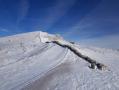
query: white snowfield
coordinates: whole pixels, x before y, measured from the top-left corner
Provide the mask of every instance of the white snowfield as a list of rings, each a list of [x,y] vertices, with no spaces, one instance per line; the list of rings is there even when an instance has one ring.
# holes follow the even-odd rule
[[[54,40],[56,40],[62,43],[62,44],[66,44],[69,45],[70,43],[64,40],[61,37],[49,34],[48,34],[44,32],[36,31],[38,32],[33,32],[22,34],[0,38],[0,90],[119,90],[119,51],[117,50],[108,49],[82,46],[77,44],[72,45],[79,50],[81,54],[85,55],[97,61],[106,65],[108,69],[103,71],[104,70],[93,69],[89,68],[90,64],[83,59],[77,56],[77,55],[67,48],[61,46],[54,43],[44,43],[46,42],[50,42]]]

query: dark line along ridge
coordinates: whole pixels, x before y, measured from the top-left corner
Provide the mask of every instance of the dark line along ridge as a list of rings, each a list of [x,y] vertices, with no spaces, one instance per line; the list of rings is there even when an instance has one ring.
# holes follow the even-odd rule
[[[67,48],[71,50],[73,52],[78,56],[91,64],[90,68],[95,69],[97,66],[97,69],[102,70],[106,69],[106,66],[105,65],[94,60],[87,56],[83,55],[78,51],[74,48],[73,48],[69,45],[65,45],[60,43],[57,41],[52,41],[52,43],[54,43],[62,47]]]

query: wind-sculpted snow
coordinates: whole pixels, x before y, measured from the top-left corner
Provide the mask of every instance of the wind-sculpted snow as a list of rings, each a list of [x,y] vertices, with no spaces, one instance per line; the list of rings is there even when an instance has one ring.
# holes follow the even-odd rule
[[[62,43],[66,44],[70,44],[67,42],[60,37],[46,33],[42,32],[32,32],[30,33],[22,34],[18,35],[1,38],[0,39],[0,90],[119,90],[119,51],[108,49],[92,47],[87,47],[74,44],[75,48],[79,50],[82,55],[90,57],[90,58],[95,60],[98,62],[105,64],[109,69],[109,71],[101,71],[97,69],[93,69],[89,68],[90,64],[90,63],[86,62],[83,58],[79,57],[69,49],[53,43],[44,43],[53,41],[58,40],[60,39]]]

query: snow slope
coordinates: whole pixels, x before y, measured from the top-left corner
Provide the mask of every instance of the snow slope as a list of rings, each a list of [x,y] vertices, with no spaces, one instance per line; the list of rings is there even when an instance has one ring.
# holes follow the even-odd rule
[[[90,47],[82,46],[77,44],[73,45],[80,50],[80,53],[98,61],[104,64],[108,67],[108,71],[102,71],[97,69],[93,69],[89,68],[90,64],[81,58],[76,55],[71,51],[67,48],[65,48],[53,43],[46,43],[44,42],[49,42],[53,40],[59,40],[59,39],[63,42],[65,42],[61,37],[53,35],[44,32],[36,31],[38,32],[33,32],[22,34],[0,38],[0,90],[119,90],[119,51],[110,49],[98,48],[94,47]]]

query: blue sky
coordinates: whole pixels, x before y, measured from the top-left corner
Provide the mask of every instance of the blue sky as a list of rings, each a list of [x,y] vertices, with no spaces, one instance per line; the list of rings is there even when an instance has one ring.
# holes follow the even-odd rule
[[[0,0],[0,36],[6,36],[21,33],[35,31],[42,30],[40,31],[45,31],[51,33],[58,33],[60,34],[65,38],[69,40],[80,42],[84,44],[90,44],[94,45],[96,43],[97,46],[108,47],[115,48],[119,48],[119,42],[118,44],[119,34],[119,0]],[[111,40],[113,40],[109,42],[109,38]],[[113,41],[113,45],[112,42]]]

